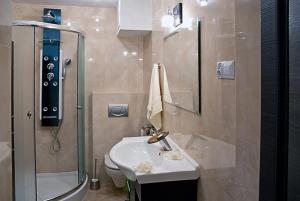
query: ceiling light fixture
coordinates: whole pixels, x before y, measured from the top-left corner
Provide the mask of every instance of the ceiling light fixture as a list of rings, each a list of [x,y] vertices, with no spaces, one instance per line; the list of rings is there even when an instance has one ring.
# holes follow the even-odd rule
[[[208,4],[208,0],[197,0],[200,6],[207,6]]]

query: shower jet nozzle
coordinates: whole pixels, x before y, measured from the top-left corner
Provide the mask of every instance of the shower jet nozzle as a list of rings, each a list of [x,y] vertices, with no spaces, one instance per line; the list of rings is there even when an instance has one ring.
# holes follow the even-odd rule
[[[68,59],[65,59],[65,64],[66,66],[71,64],[72,60],[70,58],[66,58]]]

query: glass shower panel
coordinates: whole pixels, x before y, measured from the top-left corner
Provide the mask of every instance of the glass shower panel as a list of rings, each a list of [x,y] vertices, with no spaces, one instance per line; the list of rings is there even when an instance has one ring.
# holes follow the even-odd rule
[[[14,46],[13,61],[14,59],[13,88],[14,98],[13,102],[14,112],[14,155],[15,193],[16,201],[41,201],[62,199],[72,194],[73,190],[85,181],[85,157],[84,98],[84,37],[77,33],[65,31],[60,31],[61,35],[60,41],[54,40],[44,40],[43,35],[44,29],[28,25],[14,25],[12,29]],[[48,93],[50,83],[52,87],[59,86],[59,100],[62,106],[58,108],[61,113],[58,126],[43,126],[41,120],[41,91]],[[46,53],[52,49],[51,42],[57,46],[58,41],[60,44],[59,65],[62,70],[59,75],[59,79],[51,80],[53,79],[44,80],[41,84],[41,76],[47,76],[42,74],[41,65],[46,63],[48,67],[51,62],[56,61],[57,57],[50,52]],[[44,68],[49,75],[53,69],[58,70],[58,64],[56,63],[50,68]],[[49,104],[48,109],[55,109],[57,105]],[[54,97],[50,96],[46,99],[49,103]],[[44,44],[45,42],[50,49],[45,50]],[[43,118],[53,118],[53,116],[45,116],[44,114]],[[42,56],[44,50],[46,55]],[[55,84],[59,81],[59,85]]]
[[[77,34],[61,31],[61,39],[60,43],[62,67],[65,71],[65,75],[62,84],[63,108],[62,106],[63,117],[58,126],[56,127],[42,127],[40,118],[35,119],[36,131],[36,162],[37,190],[38,200],[46,200],[55,198],[68,192],[78,186],[78,155],[77,122],[77,76],[78,56],[77,54],[78,42]],[[35,80],[36,78],[35,89],[36,93],[35,98],[35,116],[40,117],[40,70],[41,50],[43,46],[43,28],[36,28],[35,53]],[[66,62],[69,58],[71,62]]]
[[[78,104],[77,108],[78,108],[77,118],[78,124],[77,122],[78,130],[78,137],[79,159],[79,181],[80,183],[84,182],[86,176],[85,173],[85,126],[84,128],[85,120],[85,107],[84,109],[85,101],[85,70],[84,66],[85,60],[84,61],[85,56],[84,52],[85,52],[84,40],[84,36],[78,35],[78,81],[77,85],[78,95],[77,104]]]
[[[84,51],[84,37],[80,35],[78,35],[78,82],[77,86],[78,92],[78,97],[77,102],[78,106],[77,121],[78,121],[77,125],[78,129],[77,128],[78,134],[78,145],[79,151],[78,149],[79,159],[79,176],[78,178],[80,183],[84,182],[85,178],[85,135],[84,124],[85,118],[84,114],[85,112],[84,103],[85,83],[84,79],[85,75],[84,66]]]
[[[35,44],[34,31],[35,28],[31,27],[13,27],[12,32],[12,38],[14,42],[14,56],[13,54],[14,62],[14,140],[15,182],[15,201],[32,201],[36,200],[35,169],[35,128],[34,124],[35,118],[34,98],[35,93],[34,86],[35,82],[34,71],[34,42]]]
[[[0,122],[0,180],[0,200],[12,201],[12,160],[11,149],[12,145],[11,140],[11,107],[10,103],[11,93],[11,56],[12,46],[11,42],[12,40],[11,35],[12,37],[11,26],[0,23],[0,65],[1,69],[0,78],[0,109],[1,113]]]

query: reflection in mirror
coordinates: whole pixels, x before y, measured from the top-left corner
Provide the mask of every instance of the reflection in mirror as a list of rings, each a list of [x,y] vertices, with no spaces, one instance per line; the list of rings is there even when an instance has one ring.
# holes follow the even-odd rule
[[[164,38],[164,63],[168,75],[168,79],[171,95],[174,103],[170,103],[176,106],[195,113],[200,114],[201,110],[201,26],[199,19],[194,19],[190,27],[181,27],[176,29],[168,34]]]

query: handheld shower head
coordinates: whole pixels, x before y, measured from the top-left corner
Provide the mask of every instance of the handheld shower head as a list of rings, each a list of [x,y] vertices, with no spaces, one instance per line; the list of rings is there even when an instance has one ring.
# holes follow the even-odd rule
[[[65,79],[66,73],[66,66],[70,65],[72,61],[71,58],[66,58],[68,59],[65,59],[63,67],[62,78],[63,79]]]

